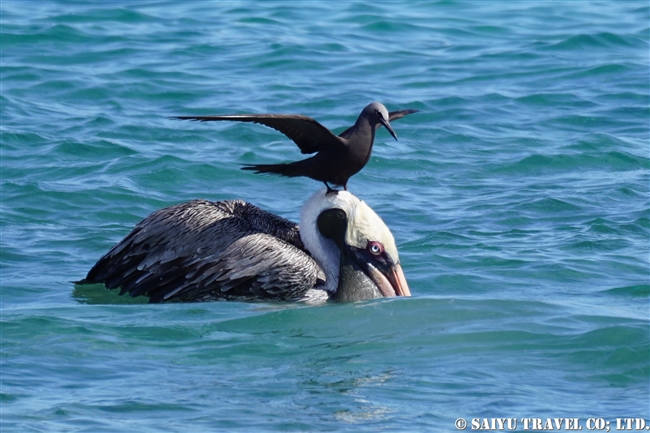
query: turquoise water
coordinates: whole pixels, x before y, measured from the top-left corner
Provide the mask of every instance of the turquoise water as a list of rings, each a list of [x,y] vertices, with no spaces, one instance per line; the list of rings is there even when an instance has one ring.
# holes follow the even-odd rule
[[[3,432],[455,431],[456,418],[573,417],[586,431],[590,416],[612,422],[619,417],[650,418],[650,305],[649,8],[647,2],[301,2],[149,2],[2,1],[1,142],[1,428]],[[279,304],[214,303],[146,305],[93,286],[75,290],[70,282],[82,278],[99,257],[151,211],[190,199],[243,199],[295,221],[302,202],[321,186],[310,179],[261,176],[239,170],[240,164],[290,161],[302,157],[295,145],[276,132],[258,125],[189,123],[167,119],[175,115],[262,112],[307,114],[339,132],[351,124],[365,105],[376,99],[391,109],[415,108],[422,111],[393,123],[399,142],[380,129],[370,163],[348,183],[350,190],[376,209],[394,233],[413,297],[314,307]]]

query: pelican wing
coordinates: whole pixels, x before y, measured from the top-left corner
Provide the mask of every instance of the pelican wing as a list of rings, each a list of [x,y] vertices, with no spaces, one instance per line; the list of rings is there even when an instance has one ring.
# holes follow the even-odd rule
[[[309,117],[301,115],[285,114],[237,114],[233,115],[197,116],[183,116],[173,117],[174,119],[199,121],[203,122],[210,121],[230,121],[251,122],[261,124],[272,128],[284,134],[296,143],[303,154],[308,154],[334,147],[339,147],[343,146],[343,142],[334,134],[328,129],[315,120]]]
[[[324,280],[324,274],[318,265],[304,250],[297,225],[242,201],[213,202],[202,200],[195,200],[156,211],[141,222],[120,242],[98,261],[81,283],[104,283],[108,289],[121,288],[120,294],[128,293],[132,296],[147,295],[152,303],[169,300],[192,301],[223,299],[272,299],[292,301],[300,299],[305,292]]]

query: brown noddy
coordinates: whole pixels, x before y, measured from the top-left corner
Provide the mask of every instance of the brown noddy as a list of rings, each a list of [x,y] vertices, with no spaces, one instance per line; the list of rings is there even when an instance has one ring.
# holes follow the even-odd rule
[[[255,171],[255,173],[271,173],[289,177],[304,176],[326,183],[328,192],[332,191],[329,184],[344,186],[347,191],[347,183],[350,177],[359,172],[367,163],[371,154],[376,130],[383,125],[397,141],[397,137],[389,123],[420,110],[409,109],[390,112],[381,103],[373,102],[364,108],[354,125],[337,136],[317,121],[307,116],[291,114],[242,114],[199,116],[184,116],[172,117],[176,119],[199,121],[234,121],[258,123],[280,131],[296,143],[303,154],[317,154],[307,159],[289,163],[271,164],[247,164],[241,169]]]

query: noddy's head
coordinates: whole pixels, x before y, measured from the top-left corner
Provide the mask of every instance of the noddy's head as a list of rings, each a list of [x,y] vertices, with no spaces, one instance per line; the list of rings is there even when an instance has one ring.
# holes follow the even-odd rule
[[[355,301],[379,297],[410,296],[410,291],[401,267],[394,239],[389,229],[370,207],[360,200],[347,200],[345,192],[341,192],[342,197],[317,216],[317,227],[321,235],[334,241],[340,253],[340,262],[338,288],[333,299],[340,301]]]
[[[389,114],[385,106],[378,102],[373,102],[365,107],[362,112],[362,116],[366,116],[371,124],[376,128],[378,128],[383,125],[397,141],[397,137],[389,122]]]

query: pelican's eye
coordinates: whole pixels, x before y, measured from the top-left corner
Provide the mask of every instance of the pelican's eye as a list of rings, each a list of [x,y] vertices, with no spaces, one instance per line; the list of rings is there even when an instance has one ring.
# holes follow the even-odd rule
[[[383,245],[379,242],[374,241],[370,241],[367,246],[367,250],[374,255],[379,255],[383,253],[384,249]]]

